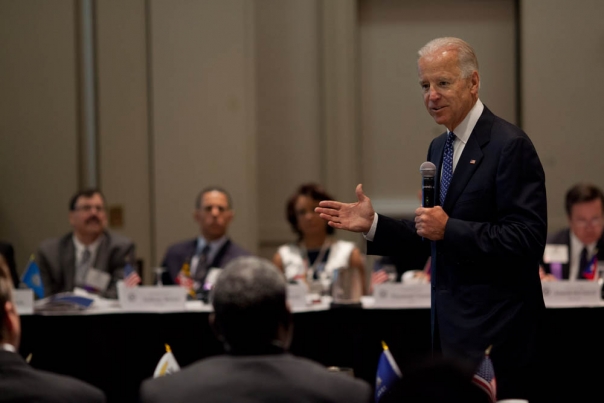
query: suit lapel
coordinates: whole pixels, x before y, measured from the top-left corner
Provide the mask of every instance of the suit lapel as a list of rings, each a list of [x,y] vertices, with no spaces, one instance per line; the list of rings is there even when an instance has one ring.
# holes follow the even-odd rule
[[[482,114],[472,132],[465,146],[457,164],[448,190],[443,209],[448,212],[452,211],[453,207],[464,190],[467,184],[479,167],[483,156],[482,147],[490,141],[490,129],[492,125],[493,115],[485,106]]]
[[[102,240],[98,248],[96,256],[93,267],[98,270],[104,271],[108,271],[109,247],[110,239],[110,235],[105,232]],[[131,264],[135,264],[132,261]]]
[[[63,282],[65,290],[72,290],[75,285],[75,246],[72,238],[73,234],[70,234],[64,238],[61,244],[60,258],[61,260],[61,272],[64,277]]]

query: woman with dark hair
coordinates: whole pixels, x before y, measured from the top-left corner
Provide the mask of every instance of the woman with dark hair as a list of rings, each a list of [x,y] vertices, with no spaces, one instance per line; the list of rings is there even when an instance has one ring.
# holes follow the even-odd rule
[[[366,293],[364,261],[358,248],[353,242],[334,239],[334,228],[329,226],[314,210],[322,200],[334,200],[320,185],[308,183],[300,186],[297,190],[288,200],[286,206],[287,218],[294,232],[298,235],[297,243],[290,243],[280,246],[273,258],[273,262],[285,275],[288,281],[306,282],[311,288],[314,292],[312,285],[319,284],[323,291],[327,291],[334,278],[334,271],[339,270],[354,270],[358,272],[353,287],[359,295]]]

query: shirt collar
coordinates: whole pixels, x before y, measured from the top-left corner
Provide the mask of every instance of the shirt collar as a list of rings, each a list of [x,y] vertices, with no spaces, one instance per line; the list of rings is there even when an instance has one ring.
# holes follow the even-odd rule
[[[578,256],[579,256],[584,246],[586,246],[588,251],[588,256],[592,256],[593,253],[595,249],[597,242],[597,241],[594,242],[588,245],[584,245],[572,231],[571,229],[570,232],[570,237],[571,249],[572,253],[577,255]]]
[[[214,255],[227,241],[227,236],[225,235],[220,238],[209,243],[210,248],[209,253],[210,256]],[[197,240],[196,255],[201,253],[202,250],[208,242],[203,236],[199,236]]]
[[[7,351],[15,353],[17,353],[17,352],[16,348],[12,345],[7,343],[0,343],[0,350]]]
[[[81,254],[86,249],[90,250],[91,255],[95,255],[104,237],[104,234],[102,234],[92,243],[88,245],[85,245],[78,240],[76,234],[75,236],[75,232],[72,236],[73,241],[76,249],[76,254]]]
[[[474,128],[484,109],[484,105],[479,98],[477,101],[461,123],[457,126],[454,132],[458,140],[459,140],[466,144]],[[447,128],[447,133],[451,133],[450,132]]]

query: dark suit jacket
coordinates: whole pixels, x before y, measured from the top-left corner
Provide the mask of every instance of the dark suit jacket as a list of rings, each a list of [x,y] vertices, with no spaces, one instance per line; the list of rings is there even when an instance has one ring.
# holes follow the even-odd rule
[[[197,238],[181,242],[170,246],[165,255],[160,266],[165,268],[166,272],[162,278],[163,284],[174,284],[177,277],[184,263],[189,262],[196,252],[197,242]],[[220,268],[225,266],[228,262],[237,257],[251,255],[249,252],[236,244],[229,239],[225,243],[217,253],[209,267]]]
[[[334,402],[351,403],[372,402],[371,387],[363,381],[342,374],[332,373],[318,364],[306,359],[298,358],[286,353],[281,354],[245,356],[222,355],[201,360],[176,373],[144,381],[141,387],[141,403],[168,402],[172,403],[201,401],[205,403],[232,402],[245,403],[268,402],[288,402],[292,403],[313,402],[329,403]]]
[[[434,242],[423,240],[416,234],[415,223],[407,220],[397,221],[380,215],[374,241],[368,243],[368,253],[382,255],[431,254],[432,312],[433,343],[439,343],[444,355],[459,356],[478,362],[489,345],[493,345],[491,355],[495,369],[516,368],[530,363],[534,358],[536,334],[544,306],[538,268],[545,244],[547,229],[547,209],[544,171],[533,145],[527,135],[517,127],[497,117],[486,106],[468,140],[456,167],[443,208],[449,216],[443,240]],[[429,148],[428,159],[436,165],[435,195],[439,195],[440,174],[447,133],[433,140]]]
[[[40,244],[35,258],[39,266],[46,296],[73,290],[75,286],[75,246],[72,239],[73,234],[69,233],[60,238],[47,239]],[[109,231],[105,231],[103,240],[99,246],[93,266],[95,269],[109,273],[111,277],[108,287],[103,296],[109,298],[117,298],[116,282],[124,278],[123,268],[128,260],[133,266],[135,262],[135,246],[131,240],[121,235]]]
[[[0,350],[0,403],[9,402],[28,402],[51,403],[57,402],[66,403],[100,403],[105,402],[105,397],[103,392],[95,387],[74,378],[34,369],[21,358],[18,354]]]
[[[566,229],[560,231],[549,235],[547,239],[547,244],[563,244],[568,246],[568,250],[569,254],[568,259],[568,263],[562,264],[562,272],[564,280],[568,280],[570,272],[570,258],[571,254],[570,229],[566,227]],[[604,234],[598,241],[596,246],[597,250],[597,256],[598,262],[604,261]],[[542,262],[542,264],[546,273],[551,273],[550,269],[550,265]]]
[[[15,288],[18,288],[19,282],[19,277],[17,273],[14,255],[14,250],[11,244],[4,242],[0,242],[0,253],[5,259],[9,268],[10,272]]]

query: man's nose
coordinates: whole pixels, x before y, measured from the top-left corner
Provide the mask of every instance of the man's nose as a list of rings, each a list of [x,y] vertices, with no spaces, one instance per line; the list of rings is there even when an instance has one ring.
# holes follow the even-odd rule
[[[431,86],[429,90],[429,99],[431,100],[435,100],[439,98],[440,96],[440,94],[437,90],[437,89],[432,86]]]

